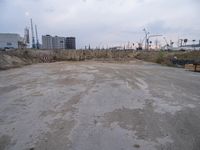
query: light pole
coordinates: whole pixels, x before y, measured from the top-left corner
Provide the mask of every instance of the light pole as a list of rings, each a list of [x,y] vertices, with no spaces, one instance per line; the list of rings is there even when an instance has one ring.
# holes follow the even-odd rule
[[[148,36],[150,33],[144,28],[143,30],[145,34],[145,49],[148,50],[148,44],[149,46],[148,42],[149,43],[148,39],[149,41]]]

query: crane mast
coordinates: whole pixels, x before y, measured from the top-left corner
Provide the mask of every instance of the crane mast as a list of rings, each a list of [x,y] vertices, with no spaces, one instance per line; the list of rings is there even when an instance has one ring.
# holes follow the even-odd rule
[[[37,25],[35,25],[36,38],[36,48],[39,49],[39,42],[37,29]]]
[[[31,26],[32,38],[32,48],[35,49],[35,40],[33,27],[32,18],[31,19]]]

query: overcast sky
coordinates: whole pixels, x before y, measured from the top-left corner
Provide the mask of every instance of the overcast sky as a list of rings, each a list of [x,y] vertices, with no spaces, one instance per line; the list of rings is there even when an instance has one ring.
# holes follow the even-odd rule
[[[39,36],[47,34],[62,36],[75,36],[77,39],[77,44],[78,48],[84,47],[84,46],[89,44],[93,47],[106,45],[111,46],[126,44],[128,41],[136,43],[143,39],[144,35],[143,28],[145,28],[152,34],[162,34],[168,39],[177,42],[178,38],[184,38],[200,40],[200,0],[0,0],[0,32],[18,33],[23,35],[25,25],[26,26],[30,27],[30,18],[33,18],[33,21],[38,27]],[[159,40],[163,40],[162,38],[158,38]]]

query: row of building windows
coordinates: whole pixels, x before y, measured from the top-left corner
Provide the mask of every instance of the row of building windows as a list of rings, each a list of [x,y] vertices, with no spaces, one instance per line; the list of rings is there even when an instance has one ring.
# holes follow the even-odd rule
[[[63,37],[56,36],[52,37],[51,35],[44,35],[46,36],[42,36],[42,48],[45,49],[76,49],[76,41],[75,37],[65,37],[67,38]]]

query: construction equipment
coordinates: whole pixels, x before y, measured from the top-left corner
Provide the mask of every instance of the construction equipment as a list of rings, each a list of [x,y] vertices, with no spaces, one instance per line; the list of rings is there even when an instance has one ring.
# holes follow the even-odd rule
[[[32,47],[34,50],[36,46],[35,45],[35,40],[33,27],[32,18],[31,19],[31,26],[32,38]]]
[[[37,25],[35,25],[36,38],[36,48],[39,49],[40,48],[39,43],[38,34],[37,29]]]
[[[138,43],[138,48],[137,46],[136,50],[142,50],[142,43]]]
[[[29,36],[29,30],[27,26],[24,30],[24,42],[25,44],[29,44],[30,43]]]
[[[171,50],[172,49],[171,45],[172,45],[171,42],[170,42],[170,46],[168,42],[166,38],[167,37],[163,37],[164,41],[165,41],[166,45],[163,46],[162,49]]]
[[[185,69],[196,72],[200,72],[200,62],[196,62],[192,64],[187,64],[185,65]]]
[[[148,45],[152,43],[152,41],[150,41],[150,38],[162,36],[163,35],[150,35],[149,37],[148,35],[147,44],[147,50],[149,50],[149,46],[151,45]]]
[[[151,45],[148,45],[152,43],[150,40],[150,38],[154,37],[163,36],[161,35],[150,35],[150,31],[149,33],[144,27],[143,31],[145,32],[145,39],[144,37],[145,41],[145,49],[148,50],[149,50],[149,46]]]

